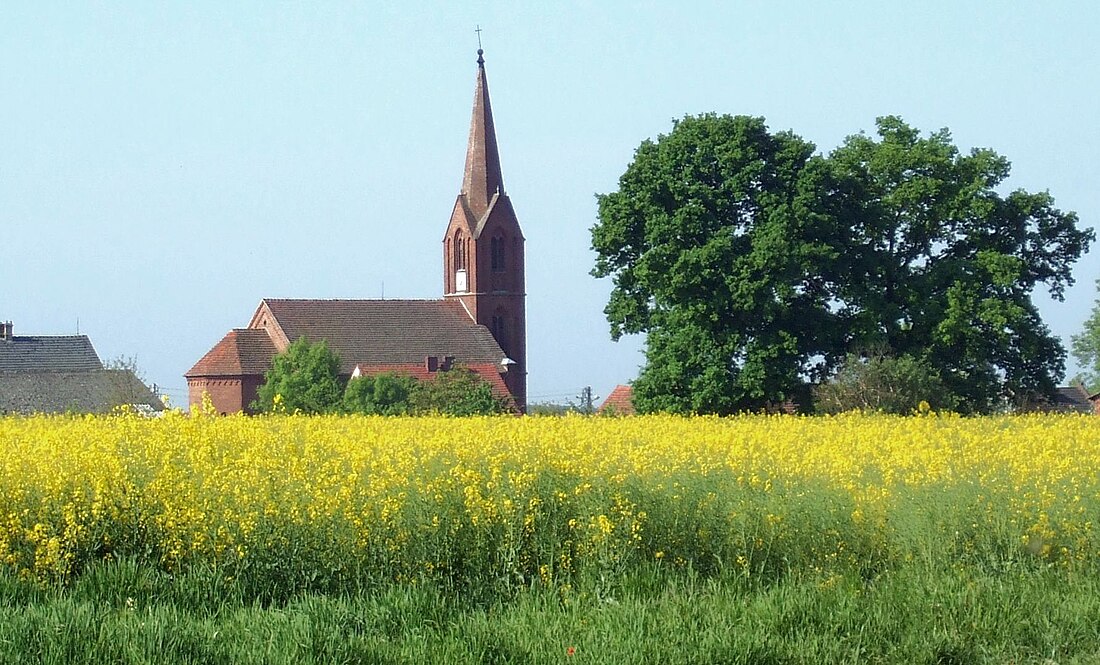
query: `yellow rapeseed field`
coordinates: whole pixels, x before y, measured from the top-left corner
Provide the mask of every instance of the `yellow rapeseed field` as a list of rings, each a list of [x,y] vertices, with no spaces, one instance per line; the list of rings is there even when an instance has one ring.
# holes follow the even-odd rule
[[[996,565],[1030,561],[1049,566],[1090,566],[1100,560],[1100,418],[1077,416],[961,417],[931,414],[906,418],[856,415],[822,418],[776,416],[591,418],[192,417],[174,414],[153,421],[131,416],[0,418],[0,562],[10,573],[63,583],[93,561],[130,556],[170,571],[199,565],[253,580],[335,588],[375,580],[512,586],[544,583],[567,587],[580,574],[610,575],[644,565],[769,574],[792,570],[875,570],[905,562],[932,565],[971,560]]]

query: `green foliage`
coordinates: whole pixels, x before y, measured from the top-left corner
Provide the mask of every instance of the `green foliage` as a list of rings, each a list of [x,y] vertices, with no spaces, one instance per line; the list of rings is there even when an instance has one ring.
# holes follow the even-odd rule
[[[528,403],[527,411],[527,415],[532,416],[563,416],[573,413],[577,413],[577,407],[570,403],[542,402]]]
[[[291,344],[285,352],[276,356],[272,368],[265,373],[265,383],[259,388],[258,397],[253,406],[264,413],[279,410],[309,414],[333,412],[340,407],[344,391],[339,374],[339,357],[323,341],[312,344],[303,336]],[[276,396],[280,399],[277,406]]]
[[[924,137],[895,116],[877,120],[877,139],[861,134],[850,137],[827,159],[838,189],[833,212],[844,221],[840,248],[845,276],[835,294],[847,331],[848,349],[883,345],[897,354],[923,358],[938,371],[947,389],[959,397],[959,408],[966,412],[986,412],[1003,400],[1020,402],[1051,393],[1064,371],[1064,348],[1042,321],[1030,295],[1042,283],[1057,300],[1072,282],[1071,265],[1086,251],[1095,233],[1078,229],[1075,213],[1058,211],[1050,194],[1016,190],[1003,197],[997,190],[1009,176],[1010,162],[990,149],[977,149],[962,155],[945,129]]]
[[[872,578],[807,572],[764,586],[735,575],[705,579],[690,570],[640,569],[623,578],[623,592],[609,599],[585,583],[566,596],[535,585],[488,607],[429,586],[393,583],[378,589],[329,595],[301,595],[272,607],[241,599],[218,572],[175,576],[150,568],[130,571],[113,563],[95,564],[103,583],[98,589],[42,589],[29,582],[0,576],[0,662],[63,665],[174,663],[301,665],[340,663],[613,663],[617,665],[711,663],[779,663],[827,665],[834,663],[1094,663],[1099,649],[1097,600],[1100,584],[1094,574],[1039,570],[992,571],[973,566],[926,569],[920,562]]]
[[[1094,303],[1090,316],[1085,322],[1082,332],[1072,337],[1072,353],[1085,370],[1078,378],[1091,394],[1100,393],[1100,280],[1096,280],[1096,285],[1098,296]]]
[[[441,414],[457,416],[486,415],[505,413],[510,412],[510,403],[493,395],[491,386],[473,371],[462,367],[456,367],[446,371],[438,372],[434,379],[421,383],[410,396],[412,411],[418,414]]]
[[[412,377],[388,373],[384,373],[373,376],[364,376],[349,381],[343,399],[343,410],[347,413],[354,413],[370,415],[406,415],[410,413],[412,397],[419,388],[417,380]]]
[[[814,390],[815,406],[819,412],[832,414],[855,410],[906,415],[919,410],[920,403],[924,402],[937,411],[954,409],[956,405],[952,395],[946,390],[937,372],[925,362],[910,356],[892,357],[879,352],[863,357],[852,353],[845,359],[836,376]]]
[[[641,144],[615,192],[598,196],[599,221],[591,231],[596,258],[595,277],[613,277],[614,287],[606,311],[615,340],[624,334],[647,333],[646,363],[634,385],[634,406],[640,411],[729,413],[784,400],[808,376],[822,371],[819,356],[837,334],[836,321],[826,306],[836,253],[830,242],[837,232],[834,219],[824,213],[818,198],[824,173],[822,159],[812,156],[814,146],[791,133],[770,134],[762,118],[707,115],[676,120],[672,132]]]
[[[1057,209],[1049,193],[997,192],[1009,174],[1009,161],[985,148],[961,155],[946,129],[924,136],[895,116],[878,119],[876,138],[858,133],[826,157],[813,155],[814,146],[789,132],[770,133],[761,118],[708,115],[676,120],[672,132],[641,144],[614,192],[598,196],[599,220],[592,230],[596,277],[611,277],[614,285],[606,310],[614,340],[625,334],[646,333],[646,363],[634,385],[637,410],[728,414],[790,399],[804,382],[818,382],[833,374],[845,357],[858,349],[882,347],[894,356],[920,358],[936,372],[962,412],[988,412],[1004,401],[1023,402],[1051,393],[1064,371],[1065,350],[1041,319],[1030,295],[1040,283],[1058,300],[1073,281],[1070,268],[1094,240],[1094,231],[1077,229],[1077,215]]]

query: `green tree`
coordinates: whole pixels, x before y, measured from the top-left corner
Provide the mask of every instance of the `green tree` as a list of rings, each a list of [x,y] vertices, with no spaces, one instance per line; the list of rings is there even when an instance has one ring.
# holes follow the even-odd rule
[[[410,397],[413,413],[426,414],[434,413],[457,416],[490,415],[510,412],[510,404],[504,400],[495,396],[490,385],[469,368],[456,367],[446,371],[438,372],[432,380],[420,382]]]
[[[954,398],[945,388],[937,372],[927,363],[911,356],[893,357],[881,352],[863,355],[851,354],[845,358],[836,375],[814,390],[815,408],[822,413],[838,413],[854,410],[908,415],[918,409],[922,401],[935,410],[950,410],[956,407]]]
[[[1071,346],[1073,355],[1085,370],[1078,378],[1090,393],[1100,392],[1100,278],[1096,284],[1098,296],[1094,303],[1090,316],[1085,322],[1081,333],[1073,336]]]
[[[635,406],[641,411],[728,413],[767,405],[797,395],[804,383],[826,380],[852,350],[883,347],[893,356],[918,358],[936,372],[962,412],[987,412],[1005,401],[1022,403],[1051,392],[1064,370],[1065,350],[1041,320],[1030,294],[1040,283],[1058,300],[1072,281],[1071,267],[1095,238],[1092,230],[1079,230],[1075,213],[1058,211],[1049,193],[997,192],[1009,174],[1009,162],[989,149],[960,154],[945,129],[925,137],[894,116],[877,120],[877,137],[854,135],[826,158],[813,155],[813,146],[789,132],[771,134],[760,118],[706,115],[675,121],[672,132],[641,144],[614,192],[598,196],[599,220],[592,230],[596,277],[612,277],[614,286],[606,310],[613,339],[632,333],[646,333],[646,363],[635,383]]]
[[[270,412],[275,410],[275,396],[281,397],[281,407],[287,411],[311,414],[332,412],[340,407],[344,391],[339,374],[339,356],[323,341],[312,344],[303,336],[291,344],[284,353],[278,354],[274,359],[272,368],[265,373],[265,382],[259,389],[255,406],[259,411]]]
[[[419,388],[417,380],[413,377],[387,373],[373,376],[364,376],[349,381],[343,399],[343,410],[350,413],[385,415],[407,415],[410,411],[412,397]]]
[[[1079,230],[1075,213],[1058,211],[1050,194],[1016,190],[1003,196],[997,191],[1010,173],[1009,161],[989,149],[979,149],[961,155],[946,129],[924,136],[895,116],[877,120],[877,139],[863,134],[852,136],[829,156],[833,184],[832,211],[846,231],[841,253],[845,276],[833,298],[847,330],[847,349],[884,346],[895,355],[921,357],[935,369],[964,412],[985,412],[1003,401],[1023,403],[1039,395],[1050,395],[1064,371],[1065,348],[1043,323],[1030,295],[1040,283],[1059,301],[1072,281],[1071,267],[1095,237],[1091,230]]]
[[[829,172],[811,144],[788,132],[770,134],[762,118],[709,114],[675,121],[671,133],[641,144],[614,192],[597,196],[599,221],[592,229],[592,245],[597,255],[593,276],[613,278],[614,287],[605,310],[614,340],[625,334],[646,333],[646,363],[634,384],[634,404],[639,411],[730,413],[788,399],[808,377],[824,375],[840,333],[828,303],[835,278],[837,224],[821,201]]]

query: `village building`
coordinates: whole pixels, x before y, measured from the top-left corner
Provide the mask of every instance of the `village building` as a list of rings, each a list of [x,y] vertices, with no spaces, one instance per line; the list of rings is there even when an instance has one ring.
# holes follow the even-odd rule
[[[1040,401],[1038,404],[1031,406],[1031,410],[1053,412],[1093,414],[1100,415],[1100,393],[1092,395],[1080,384],[1056,388],[1053,398]]]
[[[124,405],[143,413],[161,412],[164,406],[151,390],[129,369],[106,369],[87,335],[41,336],[15,335],[13,322],[0,322],[0,414],[55,414],[59,413],[102,414]]]
[[[392,372],[429,380],[439,372],[458,366],[470,369],[488,382],[498,396],[510,399],[521,413],[526,407],[526,343],[524,238],[504,184],[482,52],[479,48],[473,107],[462,184],[443,238],[443,298],[435,300],[262,299],[246,327],[232,330],[186,373],[190,404],[200,404],[205,392],[220,413],[249,412],[275,355],[303,336],[311,342],[324,341],[340,356],[343,378]]]
[[[622,416],[635,415],[636,411],[633,405],[633,391],[632,386],[621,384],[616,386],[597,410],[597,413],[604,415],[618,415]]]

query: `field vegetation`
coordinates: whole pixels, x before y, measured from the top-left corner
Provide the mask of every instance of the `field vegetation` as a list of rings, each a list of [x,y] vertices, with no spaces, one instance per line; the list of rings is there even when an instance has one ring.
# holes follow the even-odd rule
[[[9,418],[0,422],[0,660],[47,662],[1085,662],[1100,657],[1100,531],[1100,430],[1087,415],[966,418],[929,412],[919,416],[546,418],[209,417]]]

